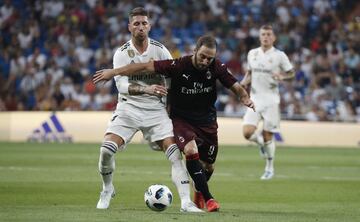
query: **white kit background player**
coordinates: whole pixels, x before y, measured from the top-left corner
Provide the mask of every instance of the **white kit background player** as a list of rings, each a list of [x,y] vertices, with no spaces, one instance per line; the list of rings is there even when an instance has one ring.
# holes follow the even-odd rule
[[[115,169],[115,155],[118,150],[123,150],[138,130],[142,131],[144,138],[151,142],[156,142],[158,146],[163,149],[172,166],[171,175],[174,183],[178,191],[181,201],[181,212],[204,212],[197,208],[190,198],[190,187],[189,180],[186,169],[182,161],[182,157],[173,137],[173,125],[166,111],[162,96],[166,95],[166,90],[161,86],[165,84],[165,79],[161,76],[157,74],[142,73],[131,77],[125,77],[119,76],[115,77],[116,85],[119,92],[118,104],[108,125],[105,135],[104,141],[100,149],[99,169],[103,182],[103,188],[97,206],[98,209],[106,209],[109,207],[111,198],[115,196],[115,190],[113,184],[113,173]],[[160,43],[149,38],[148,35],[151,26],[148,19],[148,13],[144,8],[139,7],[134,9],[130,12],[128,28],[131,33],[131,40],[116,50],[113,60],[113,67],[117,68],[132,63],[148,62],[150,59],[157,60],[171,59],[172,58],[168,50]]]
[[[261,178],[263,180],[271,179],[274,175],[275,142],[273,140],[273,134],[279,132],[280,118],[280,113],[279,109],[280,99],[278,83],[280,81],[293,78],[295,74],[293,67],[285,53],[277,49],[273,45],[276,39],[271,25],[264,25],[259,30],[260,47],[250,50],[247,57],[248,69],[244,78],[240,83],[244,86],[251,84],[250,98],[254,103],[256,108],[255,112],[248,108],[245,114],[243,122],[243,133],[245,138],[258,144],[260,148],[260,152],[266,160],[265,171]],[[258,124],[263,119],[263,127],[262,134],[256,131]]]

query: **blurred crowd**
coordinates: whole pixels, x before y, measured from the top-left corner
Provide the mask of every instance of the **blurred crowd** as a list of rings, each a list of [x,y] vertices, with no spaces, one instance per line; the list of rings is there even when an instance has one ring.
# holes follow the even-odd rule
[[[335,121],[360,122],[360,5],[357,1],[335,0],[163,0],[138,1],[92,0],[63,1],[56,0],[0,0],[0,111],[30,110],[113,110],[117,100],[117,90],[111,82],[102,86],[94,86],[91,80],[94,72],[99,69],[112,67],[112,57],[115,50],[131,38],[127,29],[128,13],[134,7],[143,6],[150,11],[152,27],[150,36],[167,46],[174,57],[191,54],[197,37],[206,33],[215,35],[219,43],[218,56],[227,65],[237,79],[241,80],[246,70],[246,55],[249,50],[258,46],[258,29],[262,24],[269,23],[274,26],[277,37],[276,47],[286,52],[297,71],[295,80],[281,83],[280,90],[282,99],[281,112],[283,119],[318,121]],[[220,115],[231,116],[243,116],[244,108],[231,93],[219,86],[219,97],[216,105]]]

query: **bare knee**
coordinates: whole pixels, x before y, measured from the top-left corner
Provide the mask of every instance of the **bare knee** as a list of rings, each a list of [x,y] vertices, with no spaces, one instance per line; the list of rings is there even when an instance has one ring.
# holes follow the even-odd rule
[[[251,125],[245,125],[243,128],[243,136],[248,140],[256,130],[256,127]]]
[[[265,131],[264,129],[263,134],[264,142],[266,142],[272,140],[273,136],[273,133],[268,131]]]
[[[107,141],[111,141],[116,143],[118,147],[119,147],[123,146],[125,142],[124,141],[121,137],[117,135],[112,133],[109,133],[105,135],[104,140]]]
[[[168,137],[164,139],[159,141],[156,141],[156,144],[165,152],[168,148],[169,147],[174,144],[176,144],[175,141],[174,137]]]
[[[198,149],[195,141],[193,140],[189,142],[185,145],[184,149],[184,153],[186,156],[193,155],[198,153]]]

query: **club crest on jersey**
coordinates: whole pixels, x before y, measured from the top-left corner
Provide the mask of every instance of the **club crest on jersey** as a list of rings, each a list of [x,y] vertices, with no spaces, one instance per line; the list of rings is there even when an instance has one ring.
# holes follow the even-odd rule
[[[206,73],[206,77],[207,79],[211,79],[212,75],[210,71],[208,70]]]
[[[182,143],[186,142],[185,141],[184,137],[180,136],[178,136],[179,141]]]
[[[132,50],[129,50],[127,51],[130,58],[131,58],[135,57],[135,53],[134,50],[130,49]]]

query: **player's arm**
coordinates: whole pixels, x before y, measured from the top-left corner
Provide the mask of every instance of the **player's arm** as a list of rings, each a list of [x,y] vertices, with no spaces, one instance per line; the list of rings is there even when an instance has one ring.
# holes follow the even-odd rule
[[[232,85],[230,89],[239,97],[241,102],[246,106],[253,109],[255,112],[255,107],[253,102],[252,101],[249,97],[249,95],[246,91],[242,85],[237,82],[236,83]]]
[[[291,63],[290,63],[289,59],[285,53],[281,52],[280,55],[280,67],[283,71],[279,73],[273,73],[273,78],[276,80],[281,81],[285,80],[289,80],[295,77],[295,71]],[[284,71],[287,70],[289,71]]]
[[[119,75],[124,76],[129,76],[134,75],[141,72],[148,72],[152,73],[155,71],[154,62],[155,61],[150,61],[146,63],[134,63],[123,66],[118,68],[112,69],[105,69],[97,71],[93,77],[93,81],[95,84],[102,81],[106,81],[109,80],[115,76]]]
[[[246,87],[251,83],[251,70],[247,70],[243,79],[241,80],[240,85]]]
[[[282,81],[289,80],[295,77],[295,71],[296,70],[292,69],[288,71],[283,73],[273,73],[273,75],[272,75],[275,80]]]
[[[155,85],[144,86],[139,84],[133,83],[128,86],[128,91],[130,95],[137,95],[146,94],[158,96],[166,96],[167,94],[167,89],[165,86],[159,85]]]

